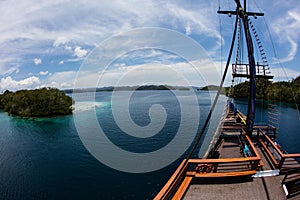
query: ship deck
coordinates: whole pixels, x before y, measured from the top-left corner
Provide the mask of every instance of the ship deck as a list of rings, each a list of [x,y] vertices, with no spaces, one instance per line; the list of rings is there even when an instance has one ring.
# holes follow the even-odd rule
[[[193,200],[204,199],[208,200],[213,199],[263,199],[261,200],[270,199],[270,200],[277,199],[287,199],[283,188],[281,183],[286,175],[282,174],[281,175],[261,177],[257,177],[253,178],[248,176],[242,177],[213,178],[199,179],[193,179],[190,184],[183,199],[188,200]],[[231,143],[224,144],[220,157],[226,158],[233,156],[239,156],[239,147],[237,147]],[[260,170],[266,172],[272,170],[273,173],[276,172],[273,165],[269,162],[267,157],[263,155],[263,150],[259,147],[257,143],[254,143],[258,152],[261,156],[261,161],[263,165]],[[293,167],[300,167],[299,163],[294,160]],[[299,199],[299,195],[288,198],[291,199]]]
[[[300,166],[299,162],[300,154],[291,154],[283,153],[280,148],[273,140],[276,130],[267,126],[255,126],[252,136],[248,136],[244,130],[245,117],[241,112],[236,116],[229,111],[220,124],[221,127],[220,132],[214,136],[218,139],[214,141],[213,148],[207,153],[205,158],[184,160],[162,190],[160,192],[155,199],[185,199],[189,200],[198,199],[286,199],[287,196],[290,199],[299,199],[300,187]],[[289,195],[285,193],[283,185],[286,185]],[[293,168],[296,173],[289,173]]]
[[[275,177],[271,177],[253,178],[253,180],[246,178],[242,178],[238,177],[223,179],[197,180],[191,184],[184,198],[184,199],[189,200],[208,199],[206,200],[215,199],[256,199],[254,200],[263,199],[261,200],[270,199],[285,199],[285,194],[280,184],[284,176],[277,176]]]

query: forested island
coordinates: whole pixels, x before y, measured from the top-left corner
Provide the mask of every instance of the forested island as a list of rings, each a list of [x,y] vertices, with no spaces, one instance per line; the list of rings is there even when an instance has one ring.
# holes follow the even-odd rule
[[[12,92],[7,90],[2,94],[0,96],[0,108],[9,114],[24,117],[50,117],[60,115],[67,115],[72,113],[72,109],[73,99],[65,94],[65,93],[55,88],[40,88],[42,89],[28,90],[23,90]]]
[[[274,82],[268,81],[270,80],[258,79],[256,81],[256,99],[260,99],[285,102],[290,103],[295,103],[300,104],[300,76],[297,77],[297,78],[287,82],[286,81]],[[230,88],[226,88],[226,95],[237,99],[246,98],[248,98],[250,85],[248,81],[244,82],[243,82],[236,85],[230,90]]]
[[[93,92],[99,92],[118,91],[123,91],[142,90],[189,90],[189,88],[188,87],[180,86],[159,85],[143,85],[139,86],[119,86],[115,87],[111,86],[98,88],[82,88],[70,89],[62,90],[66,93],[76,93]]]
[[[200,90],[209,91],[218,91],[219,90],[219,86],[213,85],[208,85],[206,86],[201,88]],[[226,94],[226,89],[224,86],[221,90],[221,94]]]

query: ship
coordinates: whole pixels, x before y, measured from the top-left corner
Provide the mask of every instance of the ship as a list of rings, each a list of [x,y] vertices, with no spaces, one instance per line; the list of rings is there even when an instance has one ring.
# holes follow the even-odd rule
[[[218,10],[217,14],[225,14],[231,17],[235,16],[235,22],[232,40],[223,76],[217,93],[205,122],[195,139],[195,143],[185,159],[183,159],[178,167],[173,174],[154,198],[156,200],[175,199],[287,199],[300,199],[300,162],[299,164],[300,153],[296,153],[290,154],[282,149],[276,141],[277,129],[275,125],[271,123],[265,124],[256,124],[254,119],[256,107],[256,83],[259,79],[266,80],[271,80],[273,77],[270,70],[261,41],[256,31],[252,20],[264,15],[262,12],[248,12],[247,7],[247,1],[243,0],[243,6],[240,0],[233,0],[236,6],[236,10]],[[234,104],[234,100],[229,98],[220,121],[219,126],[209,147],[205,154],[202,158],[193,158],[194,152],[209,122],[219,97],[230,63],[232,68],[232,76],[248,79],[250,87],[246,114],[242,113]],[[240,44],[242,40],[246,41],[247,58],[247,62],[243,61],[239,58]],[[233,50],[237,49],[236,57],[234,63],[231,63]],[[256,62],[255,53],[259,51],[261,62]],[[258,50],[254,51],[254,41]],[[270,106],[271,109],[275,107]]]

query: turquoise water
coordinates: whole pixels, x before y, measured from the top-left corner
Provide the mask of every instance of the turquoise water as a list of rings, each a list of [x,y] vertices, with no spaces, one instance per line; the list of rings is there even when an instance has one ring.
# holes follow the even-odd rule
[[[74,115],[54,118],[36,119],[24,119],[10,116],[0,111],[0,199],[152,199],[171,175],[179,163],[181,158],[166,167],[156,171],[145,173],[127,173],[113,169],[103,164],[93,157],[86,149],[80,139],[74,123]],[[175,136],[181,120],[178,99],[169,91],[136,91],[129,104],[131,117],[136,124],[142,127],[152,122],[148,112],[152,104],[161,104],[165,109],[167,116],[163,129],[155,136],[143,139],[126,135],[115,123],[111,111],[111,92],[96,92],[95,105],[84,101],[86,96],[91,94],[86,93],[82,94],[82,99],[76,110],[76,115],[85,116],[88,110],[95,108],[95,112],[100,125],[106,132],[107,137],[116,145],[127,151],[141,153],[155,151],[167,145]],[[291,152],[299,150],[299,120],[297,110],[290,107],[280,106],[280,131],[278,138],[284,148]],[[199,105],[200,116],[200,128],[211,106],[209,92],[196,92]],[[222,104],[227,100],[221,95],[221,102],[217,108],[219,114],[223,109]],[[182,91],[181,95],[189,104],[189,97]],[[92,131],[90,124],[86,123],[85,127],[87,132]],[[210,126],[215,127],[218,122],[213,122]],[[182,152],[182,157],[186,156],[186,152]],[[239,105],[243,108],[243,101]],[[208,145],[203,143],[202,147]],[[197,151],[194,156],[198,155]]]

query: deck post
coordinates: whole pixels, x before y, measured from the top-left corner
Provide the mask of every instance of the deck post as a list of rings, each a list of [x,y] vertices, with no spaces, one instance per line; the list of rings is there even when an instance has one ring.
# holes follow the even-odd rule
[[[285,157],[283,156],[282,155],[280,161],[278,165],[278,169],[282,169],[280,168],[282,167],[285,160]]]

